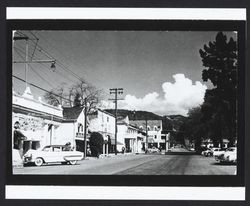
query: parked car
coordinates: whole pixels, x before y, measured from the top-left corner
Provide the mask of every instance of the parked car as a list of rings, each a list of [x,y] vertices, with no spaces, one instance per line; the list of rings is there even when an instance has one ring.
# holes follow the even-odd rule
[[[24,164],[30,163],[34,163],[37,166],[41,166],[45,163],[49,163],[60,162],[63,164],[67,164],[68,163],[72,165],[76,165],[77,161],[82,159],[83,157],[83,153],[78,151],[73,151],[69,149],[66,145],[47,145],[49,146],[45,146],[42,150],[28,150],[24,155],[23,160]]]
[[[220,162],[223,163],[237,163],[237,148],[235,147],[231,147],[227,149],[226,150],[226,151],[219,155],[217,155],[215,156],[215,160]]]
[[[201,155],[207,156],[211,156],[212,152],[213,151],[209,148],[207,148],[207,149],[201,152]]]
[[[206,147],[200,147],[196,149],[196,153],[199,154],[203,154],[201,155],[205,154],[202,152],[208,150],[208,148]]]
[[[207,149],[209,150],[203,151],[203,155],[208,157],[209,156],[213,156],[217,155],[217,156],[223,153],[225,150],[217,147],[215,147],[211,148]]]
[[[212,156],[218,156],[224,153],[226,149],[224,148],[212,148],[213,152]]]
[[[148,148],[147,151],[147,153],[159,153],[160,151],[158,148],[154,147],[150,148]]]

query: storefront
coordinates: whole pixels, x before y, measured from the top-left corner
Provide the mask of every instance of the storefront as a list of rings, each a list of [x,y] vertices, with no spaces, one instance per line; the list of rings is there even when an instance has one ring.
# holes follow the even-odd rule
[[[13,150],[17,150],[21,156],[29,149],[38,149],[47,145],[53,144],[56,139],[56,130],[60,125],[62,121],[62,111],[61,107],[54,107],[50,105],[44,103],[38,100],[35,100],[31,94],[30,90],[31,89],[27,88],[29,93],[25,92],[24,95],[19,95],[13,92],[12,113],[12,145]]]

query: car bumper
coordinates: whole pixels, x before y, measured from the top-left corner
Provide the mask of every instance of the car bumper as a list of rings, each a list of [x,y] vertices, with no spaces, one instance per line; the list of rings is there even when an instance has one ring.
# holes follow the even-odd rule
[[[23,159],[23,163],[26,164],[32,162],[33,162],[32,159],[32,157],[24,157]]]

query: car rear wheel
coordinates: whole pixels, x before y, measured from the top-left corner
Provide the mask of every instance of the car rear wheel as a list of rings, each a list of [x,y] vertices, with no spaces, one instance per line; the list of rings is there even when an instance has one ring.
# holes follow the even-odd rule
[[[74,165],[78,162],[75,160],[71,160],[73,161],[70,161],[68,162],[72,165]]]
[[[41,158],[36,158],[34,163],[35,163],[36,166],[42,166],[43,162],[43,159]]]

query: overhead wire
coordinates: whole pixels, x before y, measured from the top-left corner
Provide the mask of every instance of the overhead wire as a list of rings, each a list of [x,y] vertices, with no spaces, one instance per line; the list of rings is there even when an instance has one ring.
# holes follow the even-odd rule
[[[53,85],[45,79],[36,71],[35,70],[32,66],[28,64],[28,67],[30,67],[34,73],[38,76],[44,81],[49,84],[53,89],[54,87],[54,85]],[[22,57],[22,55],[18,52],[16,50],[16,52],[24,61],[24,57]]]
[[[77,74],[71,70],[66,66],[58,59],[53,56],[55,55],[53,55],[44,49],[38,44],[34,43],[34,40],[31,41],[35,44],[34,48],[34,52],[37,49],[40,53],[44,55],[48,58],[53,59],[56,61],[56,65],[60,67],[62,70],[60,71],[64,71],[67,72],[71,76],[81,81],[82,81],[83,78],[82,78]],[[33,32],[29,31],[34,38],[36,39],[42,39],[48,42],[48,41],[44,39],[41,35],[40,33],[39,35],[36,33],[35,35]],[[63,77],[64,78],[70,81],[72,81],[69,77],[68,75],[64,75],[57,70],[56,69],[56,73]],[[107,95],[109,95],[109,93],[105,91],[102,91]],[[18,32],[21,34],[27,36],[27,35],[21,32]],[[61,53],[59,50],[54,47],[53,48]],[[43,63],[39,62],[41,63],[39,64],[44,66]],[[52,45],[48,43],[51,48],[52,46]],[[37,36],[38,36],[40,37],[38,38]],[[64,56],[63,54],[62,56]]]
[[[59,72],[59,70],[55,70],[54,72],[58,74],[66,80],[70,81],[71,83],[73,80],[69,78],[70,77]],[[51,68],[49,68],[44,64],[46,63],[38,62],[37,61],[38,64],[45,68],[49,70]],[[21,49],[19,47],[15,47],[15,49],[19,51],[25,55],[25,52]],[[30,54],[29,57],[31,57]]]
[[[39,36],[39,38],[44,40],[47,44],[47,46],[48,44],[50,48],[51,47],[59,53],[61,54],[59,55],[61,55],[69,61],[68,57],[66,56],[60,51],[49,42],[45,38],[40,35],[42,34],[37,34],[35,35]],[[70,70],[69,68],[70,72],[73,72],[75,76],[76,75],[78,79],[79,75]],[[65,67],[68,69],[67,65],[66,67],[62,62],[59,62],[63,64],[61,65]],[[70,63],[74,65],[76,63],[71,62]],[[82,78],[81,76],[80,78]]]
[[[36,88],[49,93],[53,95],[61,98],[68,101],[72,101],[71,100],[66,98],[62,96],[52,92],[53,91],[49,91],[39,86],[38,86],[35,84],[28,82],[27,81],[28,84]],[[27,82],[25,80],[17,76],[13,75],[11,76],[23,82]]]

